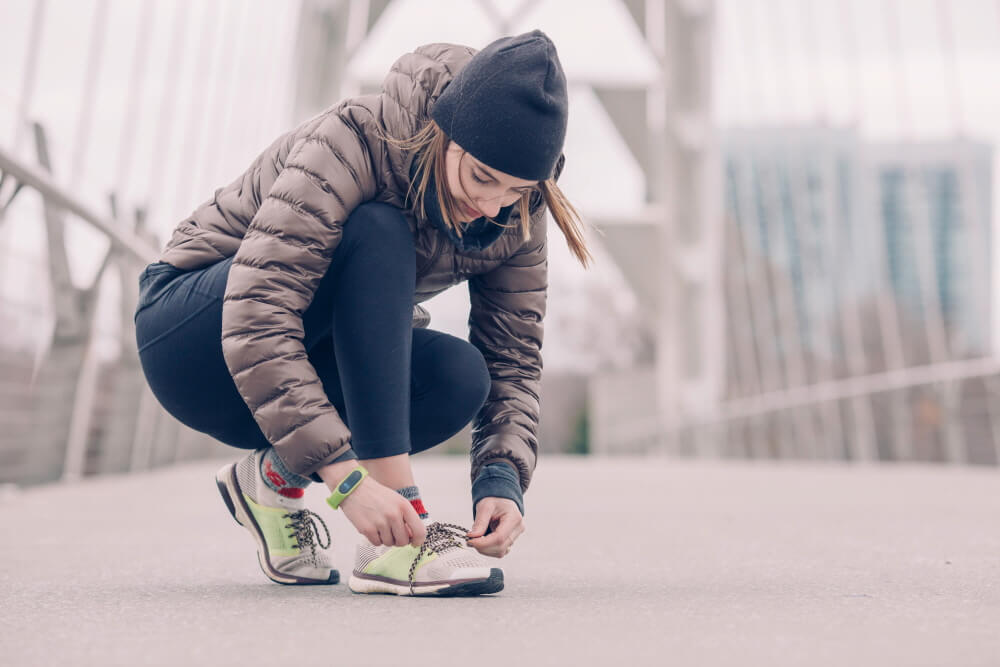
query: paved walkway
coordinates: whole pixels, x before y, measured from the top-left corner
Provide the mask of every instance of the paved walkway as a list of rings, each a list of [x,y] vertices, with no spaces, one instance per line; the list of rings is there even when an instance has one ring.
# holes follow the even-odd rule
[[[269,584],[257,569],[251,538],[227,515],[213,483],[216,462],[191,464],[147,474],[93,480],[3,495],[0,506],[0,654],[7,665],[346,665],[530,667],[537,665],[1000,665],[1000,470],[925,467],[864,468],[816,465],[677,462],[658,459],[549,459],[542,460],[527,499],[527,532],[503,564],[508,586],[499,595],[475,599],[412,599],[352,595],[345,586],[300,588]],[[470,525],[465,459],[416,457],[415,468],[428,506],[438,518]],[[308,496],[334,533],[333,555],[344,574],[350,567],[353,539],[349,524],[322,504],[323,489],[315,487]]]

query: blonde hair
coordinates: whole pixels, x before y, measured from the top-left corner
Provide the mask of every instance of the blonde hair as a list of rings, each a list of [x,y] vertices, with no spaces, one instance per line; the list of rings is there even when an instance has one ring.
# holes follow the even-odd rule
[[[456,220],[459,214],[454,197],[445,185],[447,181],[445,158],[450,139],[434,120],[430,120],[420,131],[408,139],[401,140],[386,136],[386,140],[402,149],[416,152],[417,165],[407,196],[421,216],[426,217],[425,199],[432,175],[444,223],[461,239],[462,231]],[[539,182],[535,190],[525,192],[519,199],[520,227],[523,242],[530,240],[532,198],[538,195],[547,206],[553,218],[563,234],[571,251],[584,267],[588,267],[593,258],[586,246],[581,217],[559,188],[553,178]],[[494,220],[490,219],[494,224],[505,226]]]

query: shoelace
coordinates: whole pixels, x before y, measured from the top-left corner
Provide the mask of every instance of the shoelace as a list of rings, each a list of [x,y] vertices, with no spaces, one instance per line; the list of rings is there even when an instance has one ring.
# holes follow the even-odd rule
[[[410,594],[414,593],[416,567],[424,554],[428,552],[442,553],[446,550],[451,548],[467,546],[468,538],[466,536],[469,531],[460,525],[442,522],[433,522],[427,526],[426,539],[420,548],[409,570]]]
[[[329,548],[331,544],[331,536],[325,523],[319,515],[307,509],[297,511],[283,515],[289,519],[288,525],[294,532],[288,537],[295,537],[300,548],[309,547],[312,560],[316,559],[316,546],[323,548]],[[326,543],[319,539],[319,532],[316,520],[322,527],[326,537]]]

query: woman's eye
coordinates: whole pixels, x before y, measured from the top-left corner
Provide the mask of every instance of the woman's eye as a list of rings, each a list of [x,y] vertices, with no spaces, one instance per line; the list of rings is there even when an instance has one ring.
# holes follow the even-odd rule
[[[472,172],[472,176],[474,180],[478,183],[482,184],[486,184],[488,181],[482,178],[474,172]]]

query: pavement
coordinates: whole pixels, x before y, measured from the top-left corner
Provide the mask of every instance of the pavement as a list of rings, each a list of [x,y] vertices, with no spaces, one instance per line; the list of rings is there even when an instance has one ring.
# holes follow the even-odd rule
[[[461,599],[421,599],[353,595],[346,586],[290,587],[269,583],[258,570],[251,537],[227,515],[212,478],[222,461],[197,462],[140,474],[107,477],[4,493],[0,501],[0,665],[347,665],[530,667],[537,665],[1000,665],[1000,471],[992,468],[688,461],[659,458],[544,458],[527,495],[526,532],[503,561],[507,587],[498,595]],[[413,466],[426,503],[436,519],[472,525],[466,459],[417,455]],[[346,581],[355,539],[349,523],[323,504],[323,489],[315,485],[306,496],[334,534],[332,554]]]

